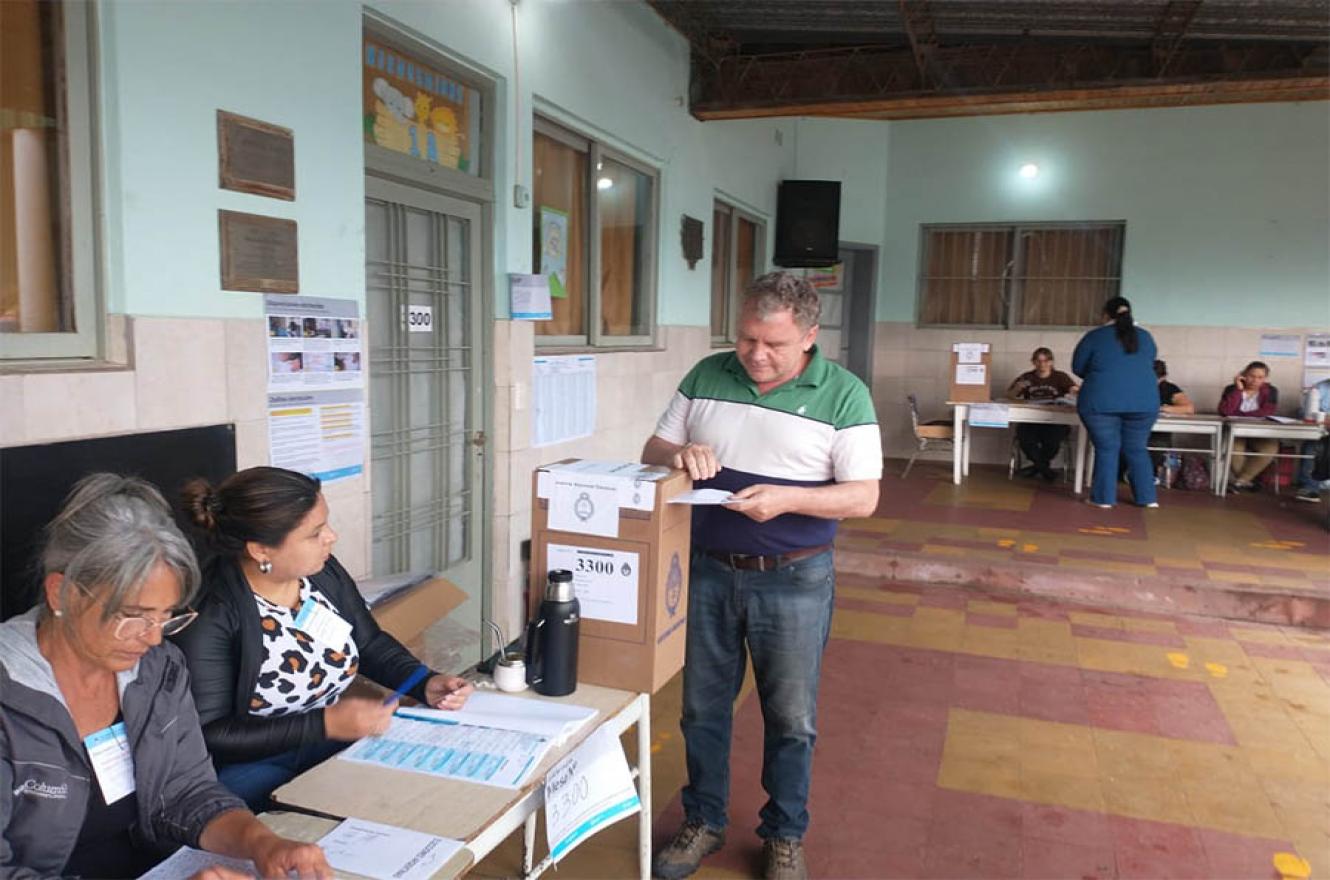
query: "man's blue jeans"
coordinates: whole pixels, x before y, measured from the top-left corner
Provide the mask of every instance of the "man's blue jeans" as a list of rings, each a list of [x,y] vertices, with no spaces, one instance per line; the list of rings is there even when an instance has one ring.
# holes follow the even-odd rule
[[[1144,505],[1156,502],[1157,494],[1151,460],[1147,448],[1149,434],[1159,413],[1083,413],[1080,416],[1094,445],[1095,455],[1091,500],[1097,504],[1115,505],[1117,498],[1117,479],[1120,456],[1126,460],[1128,479],[1131,485],[1135,502]]]
[[[295,749],[250,762],[225,765],[217,769],[218,780],[231,792],[246,802],[251,811],[257,814],[271,807],[270,796],[275,789],[350,745],[347,741],[324,740],[319,742],[306,744]]]
[[[834,594],[833,553],[828,551],[771,571],[734,570],[722,562],[695,551],[690,574],[682,727],[685,741],[689,782],[681,794],[686,816],[722,830],[727,823],[733,704],[743,682],[747,656],[751,654],[764,721],[763,786],[768,795],[757,831],[761,837],[802,839],[809,822],[807,803],[816,730],[816,707],[822,655],[829,633]]]

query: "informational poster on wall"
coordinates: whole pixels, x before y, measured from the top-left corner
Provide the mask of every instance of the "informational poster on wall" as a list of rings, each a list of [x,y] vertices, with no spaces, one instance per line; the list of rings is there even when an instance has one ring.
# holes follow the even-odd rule
[[[1303,388],[1309,388],[1321,381],[1330,378],[1330,334],[1311,334],[1306,337],[1304,352],[1304,365]]]
[[[268,394],[268,417],[271,465],[301,472],[327,483],[361,474],[364,468],[365,421],[363,389],[345,389]]]
[[[1262,334],[1259,350],[1259,356],[1264,358],[1297,357],[1302,353],[1302,337],[1297,334]]]
[[[355,300],[299,296],[267,295],[264,299],[268,338],[268,393],[280,393],[339,388],[365,388],[364,332]]]
[[[550,296],[554,298],[564,298],[568,296],[566,288],[566,276],[569,213],[543,204],[540,208],[540,231],[541,253],[539,272],[547,277]]]
[[[594,355],[536,357],[533,361],[533,381],[532,446],[540,447],[591,436],[595,429],[596,419],[596,364]]]
[[[549,544],[547,548],[549,570],[563,569],[572,572],[575,595],[579,600],[581,617],[636,626],[638,618],[639,554],[598,548],[555,544]]]

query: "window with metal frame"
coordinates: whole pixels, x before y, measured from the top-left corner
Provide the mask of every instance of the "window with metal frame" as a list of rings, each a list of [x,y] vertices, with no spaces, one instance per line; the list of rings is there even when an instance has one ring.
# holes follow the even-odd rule
[[[713,345],[734,342],[738,305],[742,292],[757,276],[764,265],[763,253],[766,236],[765,222],[737,207],[718,199],[713,205],[713,231],[711,305],[711,330]]]
[[[919,275],[918,324],[939,326],[1054,327],[1090,326],[1097,323],[1103,302],[1120,292],[1125,222],[1103,222],[1005,224],[933,224],[921,226],[921,255]]]
[[[535,324],[538,347],[570,346],[617,347],[650,344],[654,341],[659,183],[659,172],[593,140],[537,116],[533,136],[533,271],[550,275],[553,319]]]
[[[0,357],[20,359],[86,357],[97,355],[100,333],[97,295],[93,159],[94,120],[91,75],[91,8],[88,3],[8,0],[0,4]]]

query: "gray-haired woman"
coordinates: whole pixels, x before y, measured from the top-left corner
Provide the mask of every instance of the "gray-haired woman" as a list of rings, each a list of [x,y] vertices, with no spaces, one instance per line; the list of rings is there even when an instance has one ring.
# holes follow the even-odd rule
[[[11,793],[0,798],[0,877],[53,876],[136,877],[180,844],[254,861],[263,876],[331,877],[331,872],[319,847],[277,837],[217,782],[200,732],[183,657],[161,637],[181,630],[194,619],[186,604],[198,585],[199,572],[192,550],[177,528],[159,491],[140,479],[95,473],[79,482],[45,532],[43,602],[0,627],[0,791]],[[224,869],[204,873],[224,877]]]

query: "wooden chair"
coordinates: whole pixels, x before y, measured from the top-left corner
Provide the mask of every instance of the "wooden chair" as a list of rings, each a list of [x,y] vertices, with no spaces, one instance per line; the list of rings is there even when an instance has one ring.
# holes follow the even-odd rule
[[[918,411],[916,395],[908,394],[906,398],[910,413],[913,434],[917,445],[901,475],[902,480],[908,475],[915,461],[920,454],[933,448],[952,450],[954,439],[954,426],[951,420],[940,419],[921,423]]]

